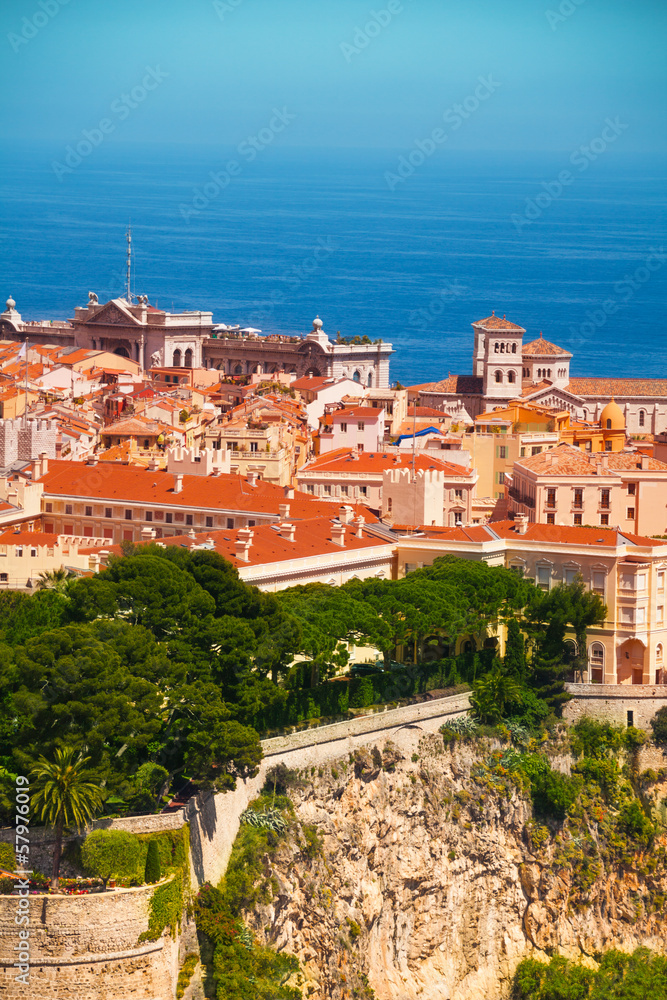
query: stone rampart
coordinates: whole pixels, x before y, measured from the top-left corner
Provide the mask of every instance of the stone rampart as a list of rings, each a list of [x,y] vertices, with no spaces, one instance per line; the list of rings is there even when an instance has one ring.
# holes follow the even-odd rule
[[[564,706],[563,717],[567,722],[573,724],[582,717],[586,716],[624,726],[628,725],[630,719],[632,725],[651,734],[650,721],[659,709],[667,705],[667,687],[660,685],[623,685],[577,684],[572,683],[565,686],[573,698]]]
[[[97,1000],[168,1000],[174,996],[179,964],[179,938],[165,933],[158,941],[139,943],[139,936],[148,929],[150,901],[156,886],[143,887],[82,896],[35,895],[28,897],[30,924],[29,952],[30,981],[28,986],[15,980],[19,924],[15,922],[19,909],[19,898],[15,896],[0,896],[0,996],[5,1000]]]

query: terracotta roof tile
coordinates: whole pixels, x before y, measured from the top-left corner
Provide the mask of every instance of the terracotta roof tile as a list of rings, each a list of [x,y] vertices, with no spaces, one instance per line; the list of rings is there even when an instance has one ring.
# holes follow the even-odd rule
[[[308,473],[331,472],[346,472],[356,474],[372,474],[381,475],[383,471],[395,468],[412,468],[412,453],[363,452],[358,454],[347,449],[339,449],[319,456],[299,470],[298,476]],[[451,475],[468,477],[473,474],[462,466],[442,459],[438,457],[418,452],[415,457],[415,469],[418,471],[432,468],[441,469]]]
[[[473,327],[480,326],[486,329],[499,330],[497,331],[505,330],[511,332],[518,332],[525,333],[525,329],[505,319],[505,315],[501,318],[495,315],[494,311],[491,316],[473,323]]]
[[[572,357],[572,354],[564,349],[544,339],[541,331],[539,338],[533,341],[523,345],[522,351],[523,355],[535,356],[540,357],[544,356],[553,357]]]
[[[579,396],[621,397],[628,396],[667,396],[667,379],[647,379],[589,378],[571,378],[566,389]]]

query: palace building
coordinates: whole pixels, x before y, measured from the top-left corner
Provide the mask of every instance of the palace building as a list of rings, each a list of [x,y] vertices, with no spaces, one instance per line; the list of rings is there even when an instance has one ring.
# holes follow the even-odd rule
[[[149,304],[147,296],[114,299],[100,304],[96,293],[90,292],[88,306],[76,306],[74,318],[67,322],[24,322],[11,296],[7,301],[6,309],[0,316],[0,340],[29,340],[33,343],[54,343],[65,346],[105,351],[133,360],[146,370],[154,368],[211,368],[232,376],[286,372],[301,377],[349,378],[368,388],[385,389],[389,387],[389,359],[393,352],[391,344],[378,340],[374,343],[367,337],[355,337],[332,342],[324,331],[322,319],[316,317],[311,331],[305,336],[261,335],[261,331],[213,324],[213,313],[199,310],[172,313]]]
[[[604,408],[614,399],[623,415],[627,434],[658,434],[667,430],[667,379],[605,378],[592,377],[584,378],[570,376],[571,353],[543,338],[542,333],[535,339],[524,345],[525,328],[493,314],[474,323],[473,375],[449,375],[446,379],[411,387],[411,395],[424,405],[444,410],[457,419],[466,414],[471,420],[483,413],[518,400],[569,411],[574,419],[598,423]]]

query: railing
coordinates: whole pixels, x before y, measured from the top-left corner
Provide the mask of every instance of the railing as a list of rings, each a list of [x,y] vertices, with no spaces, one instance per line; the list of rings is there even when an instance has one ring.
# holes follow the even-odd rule
[[[510,498],[521,504],[533,509],[535,508],[535,503],[534,499],[522,493],[514,487],[510,487],[508,494]]]

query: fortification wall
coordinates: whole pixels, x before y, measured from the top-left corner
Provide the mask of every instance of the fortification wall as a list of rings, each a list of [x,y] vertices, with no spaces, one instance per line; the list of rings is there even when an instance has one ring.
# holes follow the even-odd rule
[[[149,905],[155,886],[144,887],[84,896],[28,896],[30,923],[29,953],[30,977],[29,986],[15,980],[18,971],[14,966],[19,927],[15,922],[20,900],[15,896],[0,896],[0,996],[5,1000],[106,1000],[168,1000],[174,996],[179,966],[179,937],[164,935],[159,941],[139,943],[139,937],[148,927]]]
[[[650,721],[659,709],[667,705],[667,690],[662,686],[646,685],[567,684],[567,689],[574,697],[564,706],[563,717],[568,723],[573,724],[582,717],[586,716],[624,726],[628,725],[628,712],[632,713],[632,725],[651,734]]]

